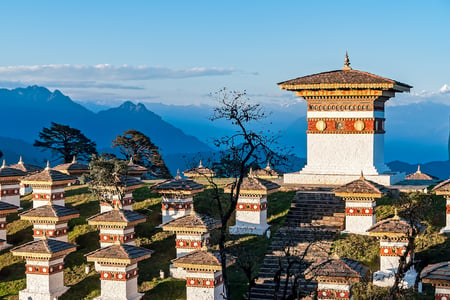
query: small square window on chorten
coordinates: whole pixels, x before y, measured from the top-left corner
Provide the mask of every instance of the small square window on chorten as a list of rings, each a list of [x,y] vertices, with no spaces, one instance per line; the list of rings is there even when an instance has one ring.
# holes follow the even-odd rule
[[[174,179],[164,181],[151,187],[152,190],[158,193],[162,196],[162,223],[165,223],[174,219],[182,217],[189,214],[194,209],[193,204],[193,196],[204,190],[204,186],[190,179],[182,179],[178,170],[177,175]]]
[[[9,167],[6,166],[5,160],[3,160],[3,164],[0,168],[0,201],[6,202],[15,206],[20,207],[20,178],[26,175],[24,171]]]

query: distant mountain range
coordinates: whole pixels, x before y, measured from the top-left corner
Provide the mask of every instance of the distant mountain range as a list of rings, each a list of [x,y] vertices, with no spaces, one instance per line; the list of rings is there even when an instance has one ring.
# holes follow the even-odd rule
[[[135,104],[128,100],[119,106],[94,112],[67,97],[57,90],[52,92],[43,87],[31,86],[27,88],[7,89],[0,89],[0,112],[3,112],[0,121],[0,147],[9,163],[16,162],[20,154],[30,163],[43,162],[49,155],[32,146],[33,141],[38,138],[38,133],[52,122],[56,122],[80,129],[85,135],[96,142],[100,152],[112,152],[111,140],[126,130],[133,128],[141,131],[148,135],[155,144],[159,146],[172,173],[191,165],[198,158],[200,153],[207,157],[214,152],[212,138],[234,133],[234,129],[230,123],[225,121],[209,121],[214,105],[169,105],[161,103]],[[426,103],[412,103],[408,105],[386,107],[385,162],[393,161],[390,165],[393,170],[415,171],[418,163],[422,163],[424,171],[428,168],[427,162],[433,162],[436,167],[430,168],[431,174],[443,178],[450,174],[450,167],[447,173],[449,122],[450,106],[430,102]],[[288,106],[274,105],[266,106],[266,111],[271,113],[268,118],[257,123],[254,128],[258,130],[269,130],[276,135],[280,135],[279,142],[281,146],[291,150],[296,157],[306,157],[306,106],[303,100]],[[290,170],[298,170],[305,159],[294,159]]]

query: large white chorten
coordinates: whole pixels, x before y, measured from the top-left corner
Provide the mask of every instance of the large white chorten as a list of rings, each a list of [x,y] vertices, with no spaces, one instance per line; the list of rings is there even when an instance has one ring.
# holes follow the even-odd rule
[[[389,98],[394,97],[396,92],[408,92],[412,87],[406,84],[365,72],[351,69],[349,60],[346,54],[344,69],[310,75],[278,83],[281,89],[292,91],[307,101],[307,164],[301,171],[284,175],[284,183],[320,185],[341,185],[358,179],[362,171],[366,178],[383,185],[391,185],[404,179],[404,174],[392,172],[384,162],[385,103]]]

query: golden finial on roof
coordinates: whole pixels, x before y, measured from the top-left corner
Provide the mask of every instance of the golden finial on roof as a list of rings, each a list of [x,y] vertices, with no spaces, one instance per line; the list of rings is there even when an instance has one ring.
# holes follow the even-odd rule
[[[21,155],[19,158],[18,164],[23,164],[23,160]]]
[[[180,173],[179,169],[177,169],[177,174],[175,178],[177,180],[181,180],[182,179]]]
[[[250,167],[248,175],[249,178],[253,178],[254,176],[252,167]]]
[[[203,168],[202,161],[201,159],[199,162],[199,164],[198,168]]]
[[[6,162],[4,158],[1,168],[5,168],[6,166]]]
[[[396,207],[394,210],[394,215],[393,219],[396,220],[400,220],[400,217],[398,215],[398,211]]]
[[[365,180],[362,169],[361,172],[359,180]]]
[[[420,164],[418,164],[418,167],[416,173],[421,173]]]
[[[129,164],[133,164],[133,156],[130,156]]]
[[[345,59],[344,64],[343,70],[351,70],[349,57],[348,56],[348,52],[346,51]]]
[[[74,154],[73,157],[72,163],[76,163],[77,161],[76,162],[76,157]]]
[[[50,165],[49,160],[47,160],[47,164],[45,170],[49,170],[50,169]]]
[[[265,169],[267,170],[271,170],[270,162],[268,161]]]

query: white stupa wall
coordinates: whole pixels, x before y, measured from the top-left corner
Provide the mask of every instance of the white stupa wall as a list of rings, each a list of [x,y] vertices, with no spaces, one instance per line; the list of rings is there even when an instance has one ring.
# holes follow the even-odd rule
[[[19,182],[15,183],[17,184],[0,184],[0,201],[4,202],[20,207],[20,191]]]
[[[398,268],[401,253],[403,253],[401,249],[405,249],[407,245],[407,242],[398,242],[384,241],[380,241],[380,271],[387,272],[391,271]],[[406,259],[408,260],[411,258],[409,257]],[[393,252],[398,251],[395,253]]]
[[[38,240],[43,238],[43,233],[46,232],[46,238],[57,240],[65,242],[68,242],[68,227],[67,223],[53,224],[46,224],[37,223],[33,224],[33,230],[34,234],[33,236],[34,240]],[[52,231],[53,233],[54,234],[50,235],[49,231]],[[57,230],[60,233],[56,233]]]
[[[351,290],[351,286],[350,284],[346,284],[328,283],[319,282],[318,284],[317,293],[317,298],[320,299],[350,299]]]
[[[124,229],[122,228],[100,228],[99,232],[100,240],[100,247],[102,248],[107,247],[112,245],[115,241],[110,239],[110,237],[115,237],[115,238],[119,237],[124,236],[123,244],[127,244],[130,245],[135,246],[134,233],[134,227],[129,227]]]
[[[345,204],[346,210],[345,225],[345,229],[343,233],[350,233],[362,235],[368,235],[367,229],[376,223],[376,213],[375,215],[376,202],[371,199],[368,199],[367,202],[359,201],[346,201]]]
[[[210,234],[208,233],[202,234],[204,235],[198,234],[187,235],[185,234],[177,234],[176,237],[176,250],[177,258],[197,250],[200,250],[202,246],[204,240],[210,238]],[[189,246],[186,245],[186,242],[189,242]]]
[[[444,300],[450,300],[450,287],[440,286],[436,286],[435,291],[435,299]],[[445,297],[447,298],[444,298]]]
[[[210,272],[207,273],[193,272],[188,271],[186,275],[186,300],[224,300],[224,286],[222,280],[222,276],[220,270],[214,273]],[[197,284],[199,279],[203,283]],[[208,285],[205,283],[207,282],[211,283]]]
[[[119,199],[120,199],[119,195],[110,195],[109,198],[111,199],[112,205],[108,203],[104,202],[100,202],[100,213],[108,212],[109,211],[113,210],[113,206],[117,204],[115,203],[120,203],[119,208],[123,209],[124,210],[133,210],[132,203],[133,205],[133,200],[132,191],[126,191],[121,202]]]
[[[65,192],[64,187],[42,188],[37,187],[33,187],[33,208],[35,208],[49,204],[50,200],[52,204],[56,205],[65,206]]]
[[[19,300],[27,300],[31,299],[36,300],[52,300],[57,298],[70,288],[64,286],[63,257],[49,261],[27,260],[26,263],[26,289],[19,292]],[[50,272],[50,274],[38,274],[41,273],[47,273]]]
[[[445,196],[446,200],[446,226],[443,228],[442,228],[440,232],[443,233],[450,233],[450,196]]]
[[[167,196],[162,196],[162,211],[161,209],[162,216],[162,224],[167,222],[190,214],[193,207],[193,197],[189,196],[185,198],[174,198]]]
[[[94,299],[102,300],[123,299],[140,299],[144,294],[138,293],[137,272],[137,264],[134,264],[126,266],[103,265],[95,262],[95,270],[101,274],[101,296]],[[122,280],[115,279],[111,279],[111,273],[116,275],[121,274],[123,278]],[[126,274],[130,274],[132,276],[128,279],[126,279]]]
[[[254,197],[244,196],[239,196],[236,208],[236,224],[230,227],[230,234],[238,235],[243,234],[251,234],[262,235],[270,227],[267,223],[267,195],[262,195]]]

